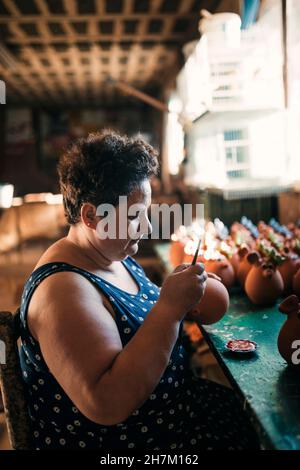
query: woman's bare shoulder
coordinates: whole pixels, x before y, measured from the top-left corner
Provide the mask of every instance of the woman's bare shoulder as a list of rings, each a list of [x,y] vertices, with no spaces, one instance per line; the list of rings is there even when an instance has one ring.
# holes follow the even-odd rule
[[[115,314],[112,307],[100,290],[89,280],[77,272],[67,271],[58,271],[45,278],[36,288],[32,296],[28,306],[28,321],[30,330],[34,337],[36,337],[36,324],[41,321],[43,314],[51,303],[58,310],[62,306],[75,301],[77,306],[82,304],[83,300],[88,304],[96,302],[100,308],[102,305],[115,319]],[[63,262],[72,265],[80,265],[76,260],[69,244],[65,239],[60,239],[48,248],[40,258],[35,266],[33,271],[48,263],[55,262]]]
[[[53,262],[63,262],[71,264],[74,262],[74,256],[72,248],[71,249],[70,244],[65,237],[58,240],[47,248],[47,249],[42,255],[39,259],[34,268],[35,270],[45,264]]]
[[[28,305],[27,319],[30,332],[35,339],[39,342],[39,332],[44,327],[48,328],[49,324],[65,318],[68,311],[72,310],[73,322],[81,319],[85,316],[93,316],[96,311],[101,317],[106,318],[108,313],[115,321],[116,315],[110,303],[101,292],[96,285],[78,273],[69,271],[65,271],[52,274],[46,278],[38,285],[33,294]],[[80,315],[75,315],[76,310]]]

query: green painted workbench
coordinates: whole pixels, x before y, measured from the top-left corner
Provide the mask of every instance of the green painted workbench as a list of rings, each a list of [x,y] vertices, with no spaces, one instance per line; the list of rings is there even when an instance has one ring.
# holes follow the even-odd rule
[[[255,307],[242,292],[231,293],[229,310],[223,319],[214,325],[201,327],[203,334],[224,372],[243,403],[260,437],[263,447],[267,449],[300,449],[300,371],[288,366],[278,353],[277,346],[278,333],[285,318],[283,314],[279,313],[277,307],[267,308]],[[253,340],[258,343],[258,352],[251,355],[234,355],[225,349],[226,342],[233,338],[244,338]],[[170,272],[172,268],[169,262],[168,255],[169,244],[156,244],[155,250],[161,261],[166,272]]]

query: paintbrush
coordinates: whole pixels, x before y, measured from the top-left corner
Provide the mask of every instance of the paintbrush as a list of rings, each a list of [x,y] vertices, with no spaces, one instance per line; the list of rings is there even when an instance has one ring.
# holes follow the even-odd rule
[[[202,239],[203,238],[199,237],[198,243],[195,251],[193,259],[191,263],[191,265],[195,265],[196,262],[198,257],[199,250],[201,245]]]

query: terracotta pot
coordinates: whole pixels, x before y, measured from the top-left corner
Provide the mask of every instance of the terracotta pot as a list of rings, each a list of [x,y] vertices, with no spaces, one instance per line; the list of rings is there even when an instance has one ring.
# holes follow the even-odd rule
[[[190,254],[184,253],[183,263],[187,263],[189,264],[193,261],[194,255],[195,254]],[[202,255],[199,255],[197,258],[196,262],[199,263],[203,263],[203,259]]]
[[[262,260],[258,257],[257,253],[252,253],[247,256],[248,261],[252,264],[252,268],[247,276],[245,284],[245,291],[250,300],[257,305],[270,305],[274,304],[283,291],[284,287],[283,281],[280,273],[272,263]]]
[[[264,237],[268,237],[268,235],[270,232],[274,232],[273,228],[268,225],[263,221],[259,221],[257,225],[257,226],[259,233],[263,235],[263,239]]]
[[[226,259],[221,259],[219,260],[209,260],[205,261],[205,269],[207,272],[211,272],[219,276],[227,289],[231,288],[234,284],[235,282],[235,275],[234,270],[230,262]]]
[[[290,364],[300,367],[300,305],[297,296],[291,295],[284,300],[279,306],[279,311],[283,313],[287,314],[287,319],[280,330],[277,342],[279,352],[284,359]]]
[[[202,324],[207,325],[215,323],[219,321],[225,314],[229,306],[229,297],[228,292],[224,285],[220,281],[210,278],[208,278],[206,282],[205,292],[201,300],[194,308],[189,314]]]
[[[173,266],[174,267],[175,267],[183,263],[184,255],[184,245],[185,244],[180,241],[172,241],[171,244],[169,254],[170,261]]]
[[[288,256],[284,262],[278,267],[278,271],[279,271],[282,277],[284,284],[284,290],[283,294],[286,295],[291,294],[293,291],[293,277],[296,273],[300,267],[300,261],[298,257],[297,256],[293,257],[292,255],[288,255]]]
[[[193,255],[185,253],[184,254],[183,263],[191,264],[189,263],[191,263],[193,259]]]
[[[244,247],[245,248],[240,248],[238,251],[238,256],[240,257],[240,261],[237,272],[237,278],[241,286],[244,288],[247,276],[250,271],[252,267],[247,258],[247,256],[250,252],[248,248]]]
[[[294,273],[292,284],[293,288],[294,295],[295,293],[300,299],[300,270],[299,268],[295,275]]]

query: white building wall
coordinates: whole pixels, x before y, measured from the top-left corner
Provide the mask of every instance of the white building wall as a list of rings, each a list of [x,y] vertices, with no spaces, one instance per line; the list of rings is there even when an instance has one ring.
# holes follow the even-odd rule
[[[287,157],[285,148],[286,130],[285,116],[284,111],[278,112],[267,112],[245,113],[236,112],[230,113],[213,113],[196,122],[188,135],[188,151],[189,159],[186,169],[187,182],[196,184],[200,186],[213,186],[221,188],[230,181],[227,177],[226,160],[224,142],[224,132],[236,129],[246,129],[248,136],[250,168],[250,178],[265,179],[280,178],[284,181],[288,179],[289,175],[287,171]]]
[[[251,143],[250,147],[251,155],[251,176],[255,178],[286,178],[286,169],[285,130],[285,121],[284,112],[279,112],[257,118],[249,123],[249,135]]]

